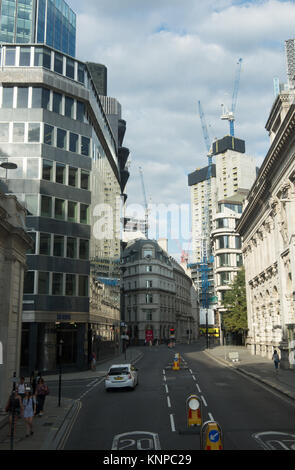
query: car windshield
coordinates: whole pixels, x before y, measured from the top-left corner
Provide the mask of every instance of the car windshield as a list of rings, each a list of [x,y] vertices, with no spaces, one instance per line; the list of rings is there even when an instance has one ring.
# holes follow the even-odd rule
[[[128,368],[124,367],[126,368],[113,368],[109,371],[109,375],[125,375],[129,373],[129,372]]]

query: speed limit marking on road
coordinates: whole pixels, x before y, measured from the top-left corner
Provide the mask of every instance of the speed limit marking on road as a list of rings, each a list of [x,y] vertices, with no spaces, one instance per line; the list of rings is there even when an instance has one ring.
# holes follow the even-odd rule
[[[117,435],[113,438],[112,450],[145,450],[143,451],[152,450],[161,450],[159,438],[158,434],[149,432],[140,431],[131,432]]]

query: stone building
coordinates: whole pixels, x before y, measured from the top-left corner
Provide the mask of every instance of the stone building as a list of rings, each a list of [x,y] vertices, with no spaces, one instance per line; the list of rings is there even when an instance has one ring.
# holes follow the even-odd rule
[[[0,339],[2,356],[0,364],[0,408],[1,410],[7,401],[8,395],[12,388],[12,379],[14,372],[19,376],[20,364],[21,334],[22,309],[24,274],[26,267],[26,252],[34,243],[25,230],[25,216],[26,212],[23,206],[20,205],[15,196],[6,196],[0,192]]]
[[[247,343],[253,354],[259,354],[271,358],[274,348],[280,348],[281,354],[281,366],[287,368],[294,365],[295,323],[294,303],[295,297],[295,179],[295,107],[294,102],[295,94],[294,90],[280,92],[273,105],[266,126],[270,136],[270,147],[264,160],[257,178],[249,193],[243,213],[237,226],[237,231],[241,234],[243,241],[243,253],[246,276],[248,323],[249,329]]]
[[[123,252],[123,266],[124,302],[122,306],[122,319],[127,325],[131,343],[142,344],[146,341],[153,340],[165,341],[169,339],[171,329],[175,329],[177,341],[186,341],[193,336],[194,324],[191,312],[191,280],[177,262],[154,240],[141,239],[129,243]]]

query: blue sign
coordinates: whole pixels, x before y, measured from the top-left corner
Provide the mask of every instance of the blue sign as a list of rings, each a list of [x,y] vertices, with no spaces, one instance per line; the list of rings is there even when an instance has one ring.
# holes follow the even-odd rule
[[[210,431],[209,435],[209,439],[210,441],[215,443],[219,441],[219,431],[215,430],[211,431]]]

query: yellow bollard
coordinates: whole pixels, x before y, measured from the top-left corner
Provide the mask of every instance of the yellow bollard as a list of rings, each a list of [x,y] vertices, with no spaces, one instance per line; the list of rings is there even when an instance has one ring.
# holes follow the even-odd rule
[[[208,421],[203,424],[201,431],[201,450],[223,450],[223,440],[222,431],[218,423],[214,421]]]
[[[187,399],[186,405],[187,411],[187,423],[188,427],[197,426],[201,426],[202,424],[202,411],[201,402],[197,396],[195,395],[190,395]]]
[[[172,369],[175,370],[179,370],[180,368],[180,354],[178,353],[176,353],[174,359],[174,361]]]

